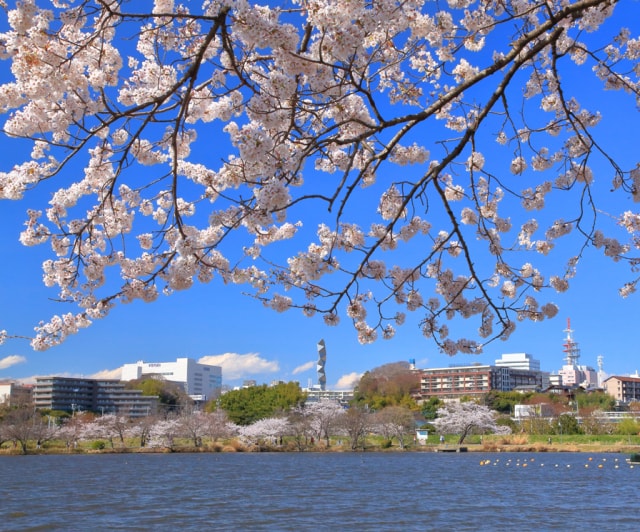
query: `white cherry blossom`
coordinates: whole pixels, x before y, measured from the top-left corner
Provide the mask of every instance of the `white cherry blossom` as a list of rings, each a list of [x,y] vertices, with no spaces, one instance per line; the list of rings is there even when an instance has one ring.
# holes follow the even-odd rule
[[[364,2],[329,0],[154,2],[10,0],[3,9],[0,55],[8,73],[0,87],[0,107],[6,144],[0,169],[0,199],[25,201],[26,221],[15,230],[24,246],[46,245],[50,255],[43,263],[43,283],[76,308],[38,325],[31,345],[38,350],[56,345],[122,303],[152,300],[217,279],[238,285],[276,312],[298,311],[334,326],[346,314],[361,342],[392,338],[406,311],[421,313],[420,331],[448,354],[479,352],[491,339],[507,339],[520,319],[539,321],[555,316],[558,307],[544,299],[566,290],[584,250],[594,247],[612,260],[629,264],[631,277],[622,281],[621,296],[629,296],[636,290],[640,221],[632,205],[640,200],[640,164],[635,153],[621,153],[599,126],[610,97],[629,107],[618,134],[635,136],[640,98],[640,37],[631,22],[640,16],[637,5],[595,0],[537,3],[521,0],[504,3],[451,0],[439,5],[424,0]],[[456,323],[472,319],[483,342],[457,336]],[[24,334],[2,331],[0,341]],[[31,148],[12,150],[16,138]],[[45,195],[32,194],[33,189],[48,187]]]

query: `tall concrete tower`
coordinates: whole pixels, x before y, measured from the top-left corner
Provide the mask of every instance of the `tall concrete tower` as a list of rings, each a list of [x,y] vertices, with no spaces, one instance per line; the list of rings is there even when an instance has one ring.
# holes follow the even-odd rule
[[[322,338],[317,344],[318,358],[317,364],[318,384],[323,392],[326,388],[326,376],[325,372],[326,356],[326,348],[325,343]]]
[[[597,357],[597,361],[598,373],[597,371],[598,385],[600,387],[602,387],[604,382],[607,378],[608,376],[606,372],[604,370],[604,356],[602,355],[598,355]]]

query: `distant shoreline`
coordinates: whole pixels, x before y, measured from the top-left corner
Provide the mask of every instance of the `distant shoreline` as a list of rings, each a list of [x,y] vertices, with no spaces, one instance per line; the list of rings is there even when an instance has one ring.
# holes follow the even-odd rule
[[[524,444],[506,445],[484,444],[449,444],[445,446],[434,445],[416,446],[384,448],[373,446],[355,450],[342,446],[335,445],[328,448],[320,446],[312,447],[302,450],[294,449],[290,447],[252,446],[242,448],[228,445],[211,447],[212,446],[195,447],[183,446],[172,449],[145,447],[120,447],[99,449],[79,448],[71,450],[56,448],[29,449],[25,455],[20,448],[4,447],[0,449],[0,456],[74,455],[117,454],[192,454],[245,453],[267,452],[278,453],[413,453],[420,453],[431,452],[437,455],[445,450],[451,453],[455,453],[458,447],[464,448],[463,452],[474,453],[603,453],[622,454],[632,454],[640,451],[640,445],[613,445],[562,443],[556,444]]]

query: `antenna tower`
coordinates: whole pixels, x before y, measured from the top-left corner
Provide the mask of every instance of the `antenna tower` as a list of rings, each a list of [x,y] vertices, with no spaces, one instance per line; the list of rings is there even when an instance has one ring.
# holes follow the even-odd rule
[[[576,366],[580,355],[580,351],[577,343],[573,338],[573,331],[570,324],[570,317],[567,320],[567,328],[563,331],[567,334],[564,341],[563,347],[563,351],[565,354],[565,358],[567,365],[572,366]]]

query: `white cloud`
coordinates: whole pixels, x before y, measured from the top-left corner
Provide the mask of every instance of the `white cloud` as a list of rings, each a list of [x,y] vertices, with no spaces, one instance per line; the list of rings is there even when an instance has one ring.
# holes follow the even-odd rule
[[[115,369],[110,370],[108,369],[102,370],[90,376],[89,378],[96,379],[105,379],[110,380],[108,379],[118,380],[121,378],[122,368],[120,367]]]
[[[0,369],[6,369],[17,364],[23,363],[27,361],[26,357],[18,355],[10,355],[0,360]]]
[[[39,375],[33,375],[15,380],[23,384],[35,384],[37,378],[44,377],[63,377],[68,378],[91,379],[98,379],[119,380],[121,377],[121,368],[111,370],[105,369],[88,376],[80,373],[64,372],[57,372]]]
[[[311,369],[315,366],[316,362],[314,361],[310,361],[297,367],[292,371],[292,374],[295,375],[301,373],[302,373]]]
[[[358,383],[363,374],[361,373],[353,372],[342,376],[338,381],[334,389],[341,390],[352,390]]]
[[[23,384],[36,384],[36,379],[43,377],[58,377],[81,378],[88,378],[84,375],[76,373],[64,372],[54,372],[56,373],[41,374],[33,375],[21,378],[15,380]]]
[[[224,381],[246,378],[250,376],[266,373],[274,373],[280,370],[278,361],[270,361],[263,358],[257,353],[240,354],[236,353],[225,353],[220,355],[209,355],[198,359],[198,363],[220,366],[222,367],[222,376]]]

